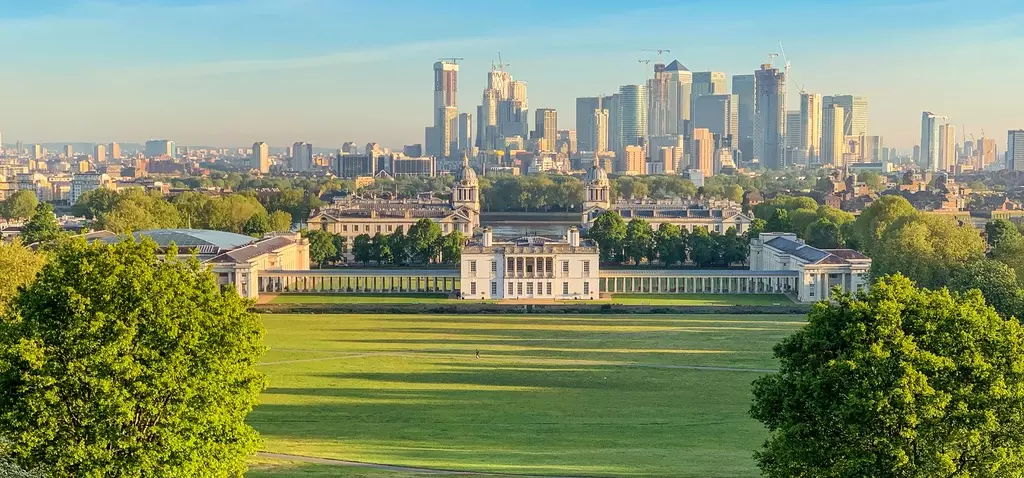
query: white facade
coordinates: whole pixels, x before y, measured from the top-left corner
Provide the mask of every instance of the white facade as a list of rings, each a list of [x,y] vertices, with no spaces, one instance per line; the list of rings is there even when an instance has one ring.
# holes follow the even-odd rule
[[[843,293],[855,292],[867,287],[871,260],[858,252],[848,249],[826,250],[815,248],[807,245],[794,234],[786,233],[762,233],[758,238],[751,241],[749,261],[751,271],[798,271],[797,287],[793,292],[799,302],[812,302],[828,299],[832,289],[838,286]]]
[[[89,173],[74,174],[70,184],[70,189],[67,200],[69,204],[75,204],[81,196],[90,191],[106,187],[110,184],[111,180],[106,173],[91,172]]]
[[[507,242],[494,242],[490,229],[486,229],[481,240],[463,248],[460,271],[460,295],[462,299],[493,300],[539,299],[544,300],[594,300],[599,298],[599,249],[593,241],[581,240],[580,231],[571,227],[565,240],[561,241],[540,237],[526,237]]]

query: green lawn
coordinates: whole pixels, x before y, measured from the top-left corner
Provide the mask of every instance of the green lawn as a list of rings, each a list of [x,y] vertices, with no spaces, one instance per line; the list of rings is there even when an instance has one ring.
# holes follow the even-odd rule
[[[250,469],[245,478],[332,478],[342,476],[349,478],[405,478],[429,476],[433,478],[451,478],[459,475],[443,474],[400,473],[370,469],[311,464],[291,461],[261,458],[255,458],[250,465]]]
[[[703,294],[616,294],[610,299],[604,299],[597,301],[564,301],[558,303],[578,303],[582,304],[605,303],[628,305],[665,305],[698,306],[761,305],[768,306],[775,304],[792,304],[791,300],[783,295]],[[432,304],[472,302],[482,302],[450,299],[444,294],[352,294],[282,294],[273,298],[269,303],[276,304],[339,304],[366,303],[399,304],[415,303]],[[483,301],[491,304],[495,301]]]
[[[265,437],[265,450],[270,452],[428,468],[543,475],[738,477],[757,475],[751,455],[766,436],[764,429],[748,416],[751,381],[775,366],[770,347],[802,325],[803,316],[567,316],[265,315],[269,350],[260,369],[268,375],[269,387],[249,420]],[[262,465],[248,476],[264,477],[333,476],[403,476],[399,474],[319,465]]]

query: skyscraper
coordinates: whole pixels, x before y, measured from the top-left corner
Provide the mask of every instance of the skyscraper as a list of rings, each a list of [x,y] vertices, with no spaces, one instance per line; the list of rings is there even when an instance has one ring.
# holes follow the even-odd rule
[[[715,145],[714,137],[711,131],[706,128],[694,128],[692,146],[693,150],[692,155],[693,160],[692,168],[702,171],[705,178],[709,177],[715,173],[714,169]]]
[[[621,97],[618,93],[610,96],[603,98],[602,103],[604,109],[608,111],[608,150],[612,151],[618,154],[622,154],[622,118]]]
[[[432,128],[427,132],[428,154],[440,158],[448,158],[452,153],[452,144],[454,140],[457,146],[458,130],[457,88],[458,66],[454,61],[439,61],[434,64],[434,97],[433,114],[434,122]]]
[[[64,146],[64,157],[68,159],[70,159],[74,157],[73,148],[71,144],[68,144]]]
[[[1008,133],[1007,158],[1007,169],[1018,171],[1024,171],[1024,130],[1010,130]]]
[[[459,122],[458,129],[459,133],[458,138],[458,150],[463,151],[469,151],[473,146],[473,134],[472,115],[468,113],[463,113],[459,115]]]
[[[589,152],[596,151],[596,139],[594,138],[595,126],[596,110],[601,109],[601,97],[580,97],[576,99],[576,129],[578,133],[578,138],[577,149],[580,151],[585,151]]]
[[[655,65],[654,78],[648,81],[648,136],[679,135],[686,134],[687,124],[691,117],[691,107],[692,73],[678,61],[674,61],[667,65],[660,64]]]
[[[953,171],[957,162],[957,157],[955,135],[955,125],[947,123],[939,126],[939,159],[940,163],[939,168],[944,171]]]
[[[550,152],[556,150],[557,134],[557,113],[555,109],[545,108],[540,108],[535,111],[535,126],[534,139],[536,140],[539,151]]]
[[[313,148],[311,144],[303,142],[295,142],[292,147],[292,169],[296,171],[309,171],[313,169]]]
[[[120,145],[116,142],[112,142],[110,145],[110,153],[111,159],[117,160],[121,159],[121,154]]]
[[[97,163],[101,163],[106,162],[106,146],[102,144],[97,144],[94,148],[94,158]]]
[[[835,167],[843,166],[844,142],[845,136],[843,132],[845,112],[842,106],[834,103],[822,108],[822,122],[819,160],[823,165]]]
[[[938,116],[928,111],[922,113],[922,128],[920,149],[919,164],[922,168],[937,172],[941,168],[939,151],[940,145]]]
[[[738,96],[738,114],[739,118],[738,125],[739,136],[736,140],[735,146],[747,155],[751,154],[753,150],[753,137],[755,110],[756,86],[755,75],[734,75],[732,79],[732,93]]]
[[[589,133],[593,146],[592,152],[603,153],[609,150],[609,109],[600,108],[594,110],[593,117],[593,125],[592,129]]]
[[[647,124],[647,91],[645,85],[625,85],[620,87],[619,93],[620,101],[619,109],[621,113],[620,126],[620,143],[623,148],[627,146],[646,146]]]
[[[695,128],[706,128],[723,139],[731,142],[736,140],[739,135],[739,115],[738,111],[739,99],[737,95],[723,94],[715,94],[711,95],[705,95],[695,98],[693,102],[693,124]]]
[[[787,159],[787,164],[807,165],[807,161],[806,150],[801,149],[801,132],[802,128],[801,119],[801,112],[798,110],[787,111],[786,118],[785,151]]]
[[[264,142],[257,142],[253,144],[250,168],[259,170],[261,174],[265,174],[269,173],[269,146]]]
[[[43,158],[43,149],[41,144],[33,144],[30,148],[30,155],[33,160],[39,160]]]
[[[149,158],[160,158],[164,157],[175,158],[176,154],[176,149],[173,141],[162,139],[147,140],[144,148],[145,156]]]
[[[822,101],[823,108],[833,104],[837,104],[843,107],[846,115],[844,119],[844,135],[849,136],[860,136],[867,135],[868,131],[868,100],[866,96],[843,95],[823,96]]]
[[[754,157],[759,159],[761,164],[768,169],[781,169],[785,167],[783,153],[786,113],[785,97],[786,85],[785,75],[769,64],[762,64],[760,70],[755,71],[756,82],[755,111],[755,125],[753,139]]]
[[[816,163],[820,161],[820,149],[822,134],[822,98],[820,94],[802,92],[800,96],[800,149],[804,151],[807,159],[808,163]]]
[[[725,74],[724,72],[707,71],[705,72],[692,72],[692,98],[696,98],[704,95],[727,94]]]
[[[629,175],[641,175],[646,174],[645,153],[643,147],[636,145],[626,145],[623,154],[620,164],[620,172]]]

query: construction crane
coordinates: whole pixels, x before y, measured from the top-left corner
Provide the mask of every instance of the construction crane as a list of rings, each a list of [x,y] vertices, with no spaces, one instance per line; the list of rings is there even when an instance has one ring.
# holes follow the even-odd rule
[[[464,58],[460,57],[445,57],[443,58],[439,58],[439,61],[443,61],[457,64],[458,61],[464,60]]]
[[[789,85],[792,80],[791,77],[791,63],[786,55],[786,54],[782,43],[780,39],[778,43],[780,48],[781,54],[784,60],[784,67],[786,84],[785,91],[785,100],[784,104],[789,105],[788,92],[789,94]],[[803,93],[803,90],[801,86],[801,93]]]
[[[496,70],[497,71],[503,71],[504,67],[512,65],[503,63],[502,59],[501,54],[502,53],[498,52],[498,63],[496,66],[492,61],[492,71]]]
[[[651,60],[647,60],[641,59],[637,62],[645,66],[642,69],[645,81],[644,82],[646,85],[647,79],[647,71],[651,62]]]
[[[770,53],[768,56],[768,60],[767,65],[768,63],[769,67],[773,66],[775,58],[779,56],[779,54],[777,53]]]
[[[658,62],[661,63],[662,61],[662,57],[663,53],[671,53],[671,50],[667,49],[643,49],[640,51],[645,52],[656,52],[658,56]]]

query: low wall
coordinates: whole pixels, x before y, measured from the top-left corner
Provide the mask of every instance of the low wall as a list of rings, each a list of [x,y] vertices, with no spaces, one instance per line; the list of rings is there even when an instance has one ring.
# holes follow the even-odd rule
[[[354,303],[352,304],[260,304],[253,307],[254,312],[269,314],[435,314],[442,315],[475,314],[485,315],[542,314],[550,315],[565,314],[675,314],[679,315],[690,314],[807,314],[812,306],[805,304],[790,304],[775,306],[738,305],[734,306],[693,306],[594,304],[527,304],[523,305],[475,303],[429,304],[388,304]]]

